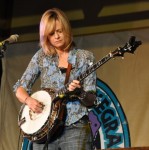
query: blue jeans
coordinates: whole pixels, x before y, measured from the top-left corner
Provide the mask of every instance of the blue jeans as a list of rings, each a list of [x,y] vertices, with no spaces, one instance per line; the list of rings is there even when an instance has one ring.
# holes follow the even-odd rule
[[[90,123],[89,125],[88,121],[84,122],[78,121],[80,122],[78,122],[67,127],[65,127],[63,135],[54,141],[48,144],[48,149],[46,150],[92,150],[92,135],[90,127]],[[43,150],[44,144],[41,144],[33,143],[33,150]]]

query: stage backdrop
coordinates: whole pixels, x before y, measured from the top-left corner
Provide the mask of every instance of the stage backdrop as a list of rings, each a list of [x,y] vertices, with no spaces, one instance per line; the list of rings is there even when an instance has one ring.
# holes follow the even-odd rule
[[[98,78],[105,82],[112,90],[114,92],[120,103],[126,116],[128,122],[130,133],[131,146],[134,147],[149,146],[149,141],[148,143],[149,135],[149,101],[148,103],[149,95],[149,68],[148,70],[149,60],[148,58],[149,54],[149,29],[142,29],[138,30],[134,30],[122,32],[107,33],[103,34],[98,34],[86,36],[76,37],[74,38],[79,48],[87,49],[93,52],[97,61],[103,57],[120,46],[124,46],[127,41],[128,41],[130,36],[134,35],[137,39],[142,41],[142,45],[136,50],[135,55],[130,54],[126,54],[124,59],[119,58],[113,59],[109,61],[97,70],[97,74]],[[18,146],[19,140],[19,130],[17,122],[18,114],[21,104],[17,100],[13,92],[13,86],[18,79],[20,78],[28,64],[30,59],[33,55],[38,49],[38,41],[25,43],[18,43],[7,46],[7,50],[3,59],[3,71],[0,100],[0,150],[16,150]],[[39,89],[39,80],[34,86],[33,92]]]

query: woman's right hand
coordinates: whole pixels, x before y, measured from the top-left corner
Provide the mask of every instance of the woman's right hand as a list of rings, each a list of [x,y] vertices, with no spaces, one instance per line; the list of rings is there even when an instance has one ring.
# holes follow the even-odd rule
[[[43,109],[44,109],[44,105],[42,103],[31,97],[29,97],[27,98],[25,104],[26,102],[26,106],[27,104],[29,108],[35,113],[42,113]]]

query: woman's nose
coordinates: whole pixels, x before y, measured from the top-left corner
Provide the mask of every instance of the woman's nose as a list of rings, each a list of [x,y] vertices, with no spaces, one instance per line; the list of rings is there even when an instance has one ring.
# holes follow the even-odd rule
[[[55,38],[58,38],[59,36],[59,35],[56,31],[55,33]]]

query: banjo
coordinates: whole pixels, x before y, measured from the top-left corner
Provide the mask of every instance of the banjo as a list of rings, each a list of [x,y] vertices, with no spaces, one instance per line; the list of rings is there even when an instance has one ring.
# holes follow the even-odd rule
[[[49,89],[41,90],[36,92],[31,95],[32,98],[36,99],[44,105],[44,109],[43,109],[42,113],[38,114],[33,112],[27,105],[23,104],[21,107],[18,118],[18,124],[23,134],[23,137],[25,137],[29,140],[35,142],[40,143],[47,140],[47,139],[52,140],[57,137],[62,133],[64,127],[66,112],[66,98],[70,93],[67,89],[70,82],[57,92],[55,92]],[[77,78],[77,80],[81,81],[83,80],[90,74],[96,70],[101,66],[112,58],[116,57],[117,56],[124,57],[124,53],[126,52],[131,53],[133,54],[136,49],[140,44],[141,46],[141,41],[137,41],[135,40],[136,36],[131,36],[129,40],[124,46],[125,47],[118,47],[115,51],[111,52],[91,66],[85,71],[80,75]]]

